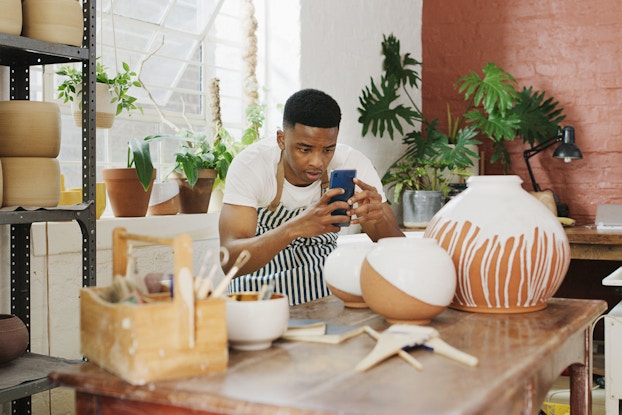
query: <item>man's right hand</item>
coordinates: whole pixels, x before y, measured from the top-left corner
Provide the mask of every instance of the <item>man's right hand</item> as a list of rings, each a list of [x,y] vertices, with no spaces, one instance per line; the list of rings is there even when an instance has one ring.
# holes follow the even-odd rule
[[[349,215],[350,207],[346,201],[336,201],[330,204],[329,202],[332,197],[343,193],[343,189],[339,188],[327,189],[323,196],[313,205],[309,206],[305,211],[288,221],[284,226],[291,226],[295,233],[300,237],[312,237],[321,235],[330,232],[338,232],[342,229],[334,223],[342,223],[350,221],[350,216],[345,215],[333,216],[332,212],[338,209],[345,209]]]

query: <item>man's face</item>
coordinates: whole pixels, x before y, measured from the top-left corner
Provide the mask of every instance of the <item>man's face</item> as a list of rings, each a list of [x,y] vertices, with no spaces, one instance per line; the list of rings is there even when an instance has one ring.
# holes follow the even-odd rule
[[[326,128],[311,127],[296,123],[294,128],[287,128],[283,131],[276,132],[279,146],[284,152],[284,159],[285,177],[287,181],[296,186],[307,186],[320,179],[333,157],[336,146],[338,131],[338,127]]]

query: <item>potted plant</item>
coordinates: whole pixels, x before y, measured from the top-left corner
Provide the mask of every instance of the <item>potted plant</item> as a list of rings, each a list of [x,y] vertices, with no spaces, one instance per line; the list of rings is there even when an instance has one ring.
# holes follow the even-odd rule
[[[106,189],[114,215],[118,217],[136,217],[145,216],[147,211],[153,183],[156,173],[152,163],[149,145],[148,141],[131,138],[128,144],[127,168],[108,168],[102,170],[102,176],[106,185]]]
[[[107,67],[97,60],[96,67],[96,97],[97,107],[96,122],[98,128],[112,128],[115,116],[120,114],[125,109],[129,115],[134,109],[142,112],[142,108],[136,103],[137,98],[129,94],[131,87],[142,87],[141,83],[137,80],[137,75],[126,62],[122,62],[122,71],[111,77],[107,72]],[[65,77],[63,81],[57,88],[58,96],[64,103],[71,102],[74,119],[77,126],[81,126],[81,101],[80,97],[82,92],[82,72],[74,66],[64,64],[55,74]]]
[[[551,98],[545,99],[545,94],[530,87],[519,92],[514,88],[515,78],[492,62],[484,66],[482,78],[475,71],[457,80],[455,87],[468,103],[464,112],[456,117],[447,106],[448,130],[443,132],[438,128],[439,120],[426,117],[413,100],[411,94],[419,85],[421,78],[417,68],[422,65],[407,53],[402,56],[399,41],[392,35],[382,37],[383,70],[379,84],[371,80],[371,84],[363,89],[359,101],[359,121],[362,125],[362,135],[369,133],[381,137],[386,132],[392,140],[399,132],[407,150],[390,168],[383,178],[383,183],[395,188],[394,200],[399,200],[404,190],[439,190],[447,194],[450,184],[446,181],[447,175],[464,176],[479,157],[473,146],[480,143],[475,138],[484,137],[492,141],[494,150],[490,162],[501,162],[506,170],[510,168],[510,159],[504,143],[518,137],[533,146],[535,142],[545,141],[558,131],[559,124],[564,118],[557,102]],[[402,103],[401,93],[410,105]],[[405,132],[406,127],[412,131]]]
[[[417,199],[425,200],[426,207],[417,208],[403,202],[404,225],[425,224],[441,206],[448,192],[451,176],[468,176],[467,170],[479,156],[469,147],[480,143],[474,139],[476,133],[474,128],[465,126],[457,130],[450,143],[450,137],[438,128],[438,120],[428,121],[411,97],[411,90],[417,88],[421,79],[417,68],[421,63],[412,58],[409,53],[401,56],[399,40],[391,35],[383,39],[382,46],[384,71],[378,85],[371,78],[371,85],[363,89],[358,110],[360,114],[359,121],[362,125],[362,134],[366,135],[369,130],[373,135],[382,137],[386,132],[392,140],[399,132],[406,147],[405,152],[392,164],[382,179],[383,183],[394,190],[393,201],[397,203],[402,199],[413,201]],[[399,102],[400,91],[406,96],[411,106]],[[410,212],[423,212],[427,213],[412,219],[408,218]],[[409,125],[413,129],[409,133],[404,131]],[[421,125],[423,130],[418,129],[415,125]],[[424,192],[435,192],[433,196]]]
[[[545,93],[526,86],[519,93],[514,86],[516,82],[512,75],[492,63],[489,63],[482,68],[483,77],[474,72],[458,79],[456,86],[457,91],[463,95],[467,105],[463,113],[453,119],[449,106],[447,110],[448,120],[448,134],[450,138],[467,125],[475,128],[478,134],[491,140],[493,144],[493,152],[490,163],[501,162],[507,172],[511,167],[510,159],[505,143],[518,137],[533,147],[536,143],[545,141],[558,133],[560,122],[564,120],[563,108],[558,108],[559,103],[552,98],[545,99]]]
[[[212,190],[215,184],[224,181],[230,164],[235,154],[245,145],[241,142],[237,142],[227,133],[221,129],[221,133],[211,142],[206,133],[196,133],[187,129],[180,129],[176,135],[157,134],[146,137],[145,140],[150,141],[166,139],[178,140],[180,144],[175,156],[175,164],[168,176],[179,184],[180,190],[180,213],[207,213]]]

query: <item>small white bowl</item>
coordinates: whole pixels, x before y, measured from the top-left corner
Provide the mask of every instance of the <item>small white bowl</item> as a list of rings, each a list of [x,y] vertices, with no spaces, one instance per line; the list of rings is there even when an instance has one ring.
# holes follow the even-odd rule
[[[272,342],[277,339],[286,331],[289,320],[289,303],[286,296],[274,294],[270,300],[257,301],[258,291],[232,294],[226,304],[227,332],[230,345],[232,349],[248,351],[261,350],[271,347]]]

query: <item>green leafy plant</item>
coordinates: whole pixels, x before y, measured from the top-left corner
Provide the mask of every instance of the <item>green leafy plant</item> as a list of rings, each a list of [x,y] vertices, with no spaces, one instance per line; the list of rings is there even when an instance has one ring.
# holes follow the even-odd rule
[[[418,88],[421,80],[418,70],[421,64],[407,53],[402,57],[400,50],[400,42],[393,35],[383,37],[382,52],[384,56],[383,73],[378,84],[371,77],[370,85],[364,88],[359,99],[359,121],[362,125],[362,135],[372,132],[372,135],[382,137],[386,132],[391,140],[399,134],[403,143],[407,146],[404,154],[395,161],[382,178],[382,183],[394,189],[394,201],[398,202],[403,190],[439,190],[448,193],[451,175],[465,176],[477,155],[468,146],[480,144],[474,138],[477,132],[472,128],[465,127],[458,129],[452,143],[447,135],[438,129],[438,120],[428,121],[412,98],[411,92]],[[410,106],[400,102],[401,94],[405,95]],[[405,132],[406,127],[410,127],[411,131]],[[423,130],[417,129],[421,125]]]
[[[545,98],[545,94],[530,87],[518,92],[515,87],[516,81],[513,76],[492,62],[483,67],[481,76],[473,71],[457,80],[454,87],[467,103],[465,109],[461,114],[453,115],[447,104],[447,131],[440,131],[438,119],[426,118],[411,96],[421,83],[419,69],[423,64],[407,54],[401,55],[399,40],[391,35],[383,37],[382,47],[383,61],[383,71],[379,83],[370,78],[370,84],[361,91],[358,110],[363,136],[369,132],[374,136],[382,138],[386,132],[391,140],[397,135],[407,147],[403,155],[398,158],[383,177],[383,184],[395,187],[395,199],[398,200],[402,190],[449,190],[448,175],[465,176],[468,169],[479,156],[470,147],[481,143],[475,138],[484,137],[492,141],[493,147],[491,162],[501,162],[506,171],[511,168],[509,154],[505,146],[507,142],[519,138],[533,146],[538,142],[542,142],[557,134],[560,122],[564,119],[563,110],[553,98]]]
[[[169,140],[177,140],[180,144],[175,156],[175,164],[172,171],[185,175],[192,189],[198,180],[199,169],[215,169],[217,173],[216,184],[225,180],[231,162],[236,154],[249,144],[256,140],[255,134],[247,130],[240,141],[235,140],[226,130],[221,129],[217,138],[211,142],[206,133],[196,133],[187,129],[182,129],[175,135],[157,134],[146,137],[146,141]]]
[[[463,95],[467,105],[465,111],[452,122],[451,112],[448,105],[448,129],[450,138],[454,137],[457,131],[467,125],[474,126],[478,134],[486,137],[493,142],[493,153],[490,160],[492,163],[499,162],[503,164],[506,171],[511,167],[509,154],[504,144],[518,137],[532,146],[537,142],[545,141],[556,134],[559,129],[559,124],[565,117],[562,113],[563,109],[557,107],[559,103],[552,98],[544,99],[546,93],[538,91],[534,91],[532,87],[525,88],[519,93],[515,88],[516,81],[512,75],[492,63],[488,63],[482,70],[483,77],[472,71],[467,75],[458,79],[456,86],[457,91]]]
[[[96,82],[107,84],[112,96],[111,102],[116,103],[116,115],[119,115],[124,109],[129,113],[136,110],[142,111],[142,107],[136,104],[137,98],[129,94],[130,88],[135,87],[142,88],[142,84],[138,81],[136,72],[132,71],[127,63],[122,62],[122,71],[117,73],[114,77],[108,76],[107,69],[101,62],[97,61],[96,66]],[[82,93],[82,71],[71,65],[63,65],[55,74],[65,77],[62,83],[57,87],[58,97],[65,103],[73,101]]]
[[[154,168],[152,162],[149,144],[147,141],[134,138],[129,140],[127,155],[127,168],[135,167],[140,182],[146,192],[150,186],[153,175]]]

